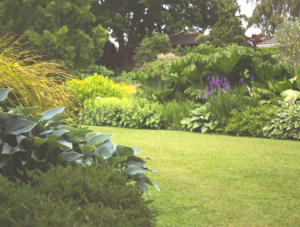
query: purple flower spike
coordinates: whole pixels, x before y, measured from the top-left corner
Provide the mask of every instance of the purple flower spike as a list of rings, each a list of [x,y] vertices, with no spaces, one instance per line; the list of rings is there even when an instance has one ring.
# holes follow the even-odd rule
[[[213,86],[213,81],[210,81],[209,84],[211,86]]]
[[[202,96],[202,100],[205,101],[205,96]]]
[[[254,76],[251,76],[251,81],[254,81]]]
[[[218,86],[217,85],[220,83],[218,81],[214,81],[214,85]]]
[[[227,77],[224,77],[224,81],[227,82]]]
[[[222,85],[223,81],[221,80],[219,80],[219,85]]]
[[[212,90],[210,94],[211,94],[211,95],[215,93],[215,90]]]
[[[216,99],[216,97],[214,97],[213,100],[214,102]]]
[[[216,79],[219,80],[219,75],[216,75]]]
[[[209,88],[206,84],[206,90],[209,90]]]
[[[209,90],[207,90],[206,93],[208,96],[210,94]]]
[[[253,91],[250,87],[250,93],[254,92]]]
[[[240,82],[243,83],[243,79],[241,77]]]
[[[226,85],[224,88],[224,90],[226,90],[227,92],[228,89]]]
[[[220,93],[222,90],[222,88],[220,86],[219,89]]]
[[[207,80],[210,81],[210,76],[207,76]]]
[[[230,90],[231,86],[231,85],[229,84],[227,85]]]

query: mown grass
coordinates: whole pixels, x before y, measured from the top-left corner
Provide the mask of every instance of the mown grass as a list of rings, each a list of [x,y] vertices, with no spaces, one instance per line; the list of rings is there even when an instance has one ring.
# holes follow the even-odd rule
[[[112,140],[118,144],[138,147],[144,151],[140,153],[140,157],[148,157],[153,160],[147,162],[146,166],[158,171],[158,176],[149,172],[148,176],[156,182],[162,191],[157,192],[154,188],[150,188],[149,192],[145,197],[156,200],[150,205],[158,211],[157,226],[300,226],[300,141],[277,140],[204,134],[176,131],[141,130],[105,127],[89,127],[94,130],[103,133],[116,133]]]

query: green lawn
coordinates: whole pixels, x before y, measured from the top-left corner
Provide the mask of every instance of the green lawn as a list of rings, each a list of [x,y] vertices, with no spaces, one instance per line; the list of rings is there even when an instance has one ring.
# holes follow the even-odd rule
[[[116,133],[112,141],[119,144],[138,147],[143,150],[140,154],[141,157],[148,157],[153,160],[147,162],[146,166],[158,171],[158,177],[149,171],[147,175],[157,183],[161,191],[157,192],[152,186],[145,197],[156,200],[150,205],[158,211],[157,226],[300,226],[300,142],[296,141],[278,140],[203,134],[177,131],[141,130],[106,127],[89,127],[95,131],[103,133]]]

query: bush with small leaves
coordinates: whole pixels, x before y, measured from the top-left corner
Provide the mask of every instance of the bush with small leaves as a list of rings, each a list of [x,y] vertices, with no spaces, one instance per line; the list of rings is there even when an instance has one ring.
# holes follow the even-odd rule
[[[268,105],[262,105],[257,107],[246,106],[241,108],[235,109],[234,108],[231,112],[232,117],[229,121],[226,127],[225,131],[227,134],[241,136],[263,137],[263,129],[266,125],[270,123],[275,116],[275,110],[272,106]]]
[[[50,168],[47,174],[37,170],[28,171],[27,175],[23,181],[18,180],[14,183],[0,175],[0,226],[11,227],[29,227],[52,226],[88,227],[109,226],[153,226],[158,212],[151,210],[147,205],[153,201],[146,200],[142,196],[142,190],[131,184],[127,184],[127,180],[125,176],[112,167],[95,163],[88,166],[78,165],[73,167],[69,165],[65,168],[61,166]]]

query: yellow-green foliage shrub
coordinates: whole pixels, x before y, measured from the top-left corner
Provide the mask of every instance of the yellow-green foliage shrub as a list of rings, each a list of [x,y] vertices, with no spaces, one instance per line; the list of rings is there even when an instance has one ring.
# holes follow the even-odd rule
[[[161,129],[164,124],[163,120],[162,111],[163,106],[159,103],[155,103],[144,100],[120,99],[113,97],[109,98],[91,99],[85,101],[84,106],[82,111],[79,115],[79,119],[86,125],[103,126],[114,126],[134,128],[150,128]]]
[[[91,98],[93,99],[97,97],[105,98],[106,97],[116,97],[120,98],[127,97],[128,93],[119,85],[114,83],[113,81],[108,79],[108,77],[104,77],[95,73],[92,77],[88,77],[82,80],[75,79],[66,82],[66,86],[72,89],[73,91],[72,95],[77,98],[82,102],[87,99]]]

